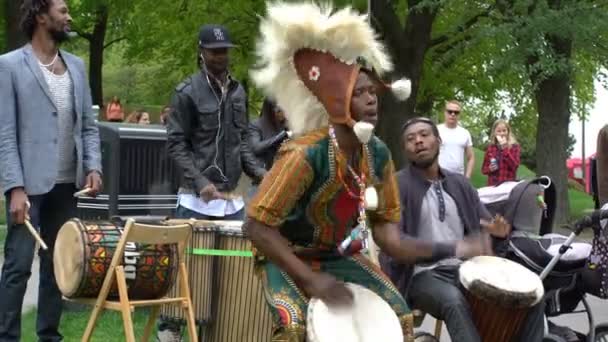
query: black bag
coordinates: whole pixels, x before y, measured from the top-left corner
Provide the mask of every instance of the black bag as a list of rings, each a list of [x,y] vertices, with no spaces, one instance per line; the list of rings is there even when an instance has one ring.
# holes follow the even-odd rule
[[[603,299],[608,299],[608,228],[606,222],[599,222],[599,216],[592,219],[593,223],[594,237],[592,245],[592,249],[582,273],[584,287],[586,292]],[[601,209],[608,209],[608,204],[605,204]]]

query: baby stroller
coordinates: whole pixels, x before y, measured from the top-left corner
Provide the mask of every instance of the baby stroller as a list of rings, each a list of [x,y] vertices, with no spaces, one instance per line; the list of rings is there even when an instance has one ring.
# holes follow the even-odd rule
[[[608,297],[608,230],[605,222],[600,223],[600,219],[608,217],[608,205],[603,209],[583,218],[574,224],[572,233],[568,237],[551,233],[552,217],[554,212],[555,192],[546,176],[535,180],[517,183],[502,203],[497,202],[485,203],[490,211],[505,216],[513,225],[513,233],[509,240],[504,241],[503,256],[519,263],[541,276],[545,289],[546,316],[549,318],[572,313],[586,313],[590,328],[588,335],[564,327],[560,327],[548,321],[548,332],[544,338],[545,342],[588,341],[608,341],[608,324],[596,324],[585,295],[591,294],[604,299]],[[587,228],[592,228],[594,232],[593,244],[573,242],[574,238]],[[538,193],[536,201],[531,200],[530,194]],[[581,302],[584,308],[582,311],[575,311]],[[480,190],[480,197],[484,200],[483,192],[488,190]],[[540,221],[536,211],[542,212]],[[545,204],[540,203],[541,195]]]
[[[549,331],[543,340],[547,342],[582,341],[608,341],[608,323],[596,324],[586,296],[590,294],[603,299],[608,298],[608,231],[605,221],[600,223],[600,219],[608,219],[608,206],[603,210],[598,210],[576,222],[573,227],[573,231],[567,238],[553,234],[539,238],[533,238],[522,236],[513,236],[509,242],[509,251],[507,257],[522,264],[540,275],[545,288],[546,314],[547,318],[574,313],[586,313],[590,329],[588,335],[565,327],[560,327],[548,322]],[[594,236],[592,245],[572,241],[586,228],[593,228]],[[580,302],[585,309],[579,311],[575,311]]]

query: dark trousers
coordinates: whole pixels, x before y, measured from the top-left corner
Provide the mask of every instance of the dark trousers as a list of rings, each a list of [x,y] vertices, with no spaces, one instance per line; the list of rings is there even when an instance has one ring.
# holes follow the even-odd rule
[[[38,297],[36,329],[39,341],[62,341],[62,336],[58,331],[62,309],[62,297],[55,280],[53,265],[53,252],[55,241],[58,231],[65,222],[76,215],[76,199],[72,196],[76,190],[74,184],[58,184],[47,194],[28,197],[32,207],[29,212],[32,225],[38,228],[42,238],[48,246],[48,250],[39,249],[40,267],[40,276]],[[4,260],[0,282],[0,342],[20,341],[21,329],[21,312],[23,301],[31,271],[35,250],[35,240],[24,225],[12,225],[9,211],[10,194],[7,193],[7,235],[4,247]]]
[[[477,342],[481,341],[473,321],[468,302],[459,288],[458,267],[444,266],[418,273],[413,278],[408,293],[408,301],[413,307],[421,310],[445,322],[452,341],[467,342]],[[531,309],[526,318],[515,341],[528,342],[541,342],[544,334],[544,306],[542,302]]]
[[[189,209],[182,206],[178,206],[175,214],[176,218],[188,219],[192,218],[202,220],[224,220],[228,221],[233,220],[244,220],[245,210],[243,209],[233,214],[222,217],[211,216],[202,214]],[[178,331],[181,329],[181,325],[175,322],[162,319],[160,319],[158,323],[158,330],[160,331],[167,330]]]

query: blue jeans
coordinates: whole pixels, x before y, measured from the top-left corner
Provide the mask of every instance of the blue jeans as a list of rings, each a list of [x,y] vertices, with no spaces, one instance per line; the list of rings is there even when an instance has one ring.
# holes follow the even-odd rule
[[[62,309],[62,297],[55,280],[53,265],[53,253],[56,236],[62,225],[69,219],[76,216],[76,199],[72,196],[76,189],[74,184],[58,184],[47,194],[28,197],[32,207],[29,212],[32,225],[39,228],[40,235],[47,245],[49,250],[39,250],[40,266],[40,279],[38,296],[36,329],[39,341],[61,341],[63,337],[58,331]],[[31,271],[35,250],[35,241],[25,226],[12,224],[9,211],[10,196],[8,192],[6,206],[8,231],[4,247],[4,262],[0,279],[0,342],[19,341],[21,333],[21,312],[23,301]]]
[[[184,207],[180,205],[176,208],[175,218],[188,219],[192,218],[202,220],[213,220],[218,221],[223,220],[227,221],[236,220],[243,220],[245,216],[245,210],[243,209],[233,214],[224,216],[222,217],[205,215],[189,209]],[[170,330],[171,331],[180,332],[182,324],[178,322],[164,319],[161,317],[158,322],[158,331]]]

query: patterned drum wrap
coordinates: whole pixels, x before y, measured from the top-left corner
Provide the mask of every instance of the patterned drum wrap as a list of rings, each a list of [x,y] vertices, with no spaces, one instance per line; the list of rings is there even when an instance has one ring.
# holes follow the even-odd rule
[[[58,286],[65,297],[72,298],[94,298],[99,294],[117,245],[123,233],[123,227],[111,222],[86,222],[76,219],[72,219],[65,223],[59,231],[54,252],[54,268]],[[149,245],[127,242],[123,261],[128,289],[129,299],[154,299],[163,297],[175,282],[177,271],[177,245]],[[118,296],[117,284],[113,283],[109,297],[115,300]]]
[[[200,340],[207,342],[255,342],[270,341],[272,337],[272,316],[268,307],[261,282],[255,273],[251,242],[242,235],[242,221],[214,221],[200,220],[193,223],[194,231],[190,247],[186,252],[186,261],[196,321],[200,329]],[[161,308],[161,314],[164,319],[185,324],[185,318],[181,310],[167,306]],[[184,223],[189,221],[178,219],[173,219],[166,222],[170,224]]]
[[[194,314],[196,323],[200,325],[207,325],[211,318],[212,284],[213,258],[209,256],[195,254],[197,251],[215,248],[217,234],[216,233],[217,229],[213,227],[195,227],[190,242],[189,248],[186,252],[185,259],[186,267],[188,271],[189,283]],[[171,321],[176,321],[184,325],[186,321],[185,312],[182,308],[175,305],[161,305],[160,315],[164,318]],[[178,296],[179,280],[169,293],[171,296]]]
[[[254,260],[251,256],[251,242],[243,236],[240,227],[221,227],[218,237],[218,249],[226,251],[226,255],[217,257],[216,269],[214,283],[214,323],[210,326],[209,333],[203,340],[213,342],[255,342],[270,341],[272,337],[272,316],[264,297],[264,293],[261,280],[255,275]]]

